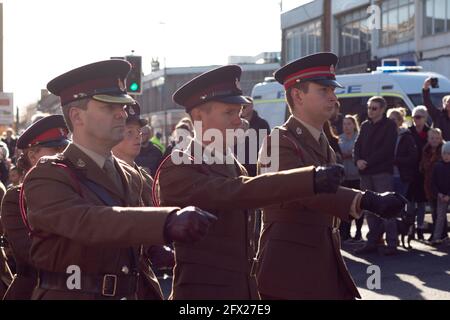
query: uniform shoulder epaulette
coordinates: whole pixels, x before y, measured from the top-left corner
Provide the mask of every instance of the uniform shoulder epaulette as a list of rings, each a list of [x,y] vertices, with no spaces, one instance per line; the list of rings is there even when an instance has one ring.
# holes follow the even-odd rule
[[[272,130],[272,131],[276,130],[283,131],[281,132],[287,131],[287,128],[284,126],[275,126]]]
[[[65,158],[64,154],[60,153],[58,153],[58,154],[50,156],[44,156],[39,159],[38,164],[54,164],[59,163],[65,159]]]

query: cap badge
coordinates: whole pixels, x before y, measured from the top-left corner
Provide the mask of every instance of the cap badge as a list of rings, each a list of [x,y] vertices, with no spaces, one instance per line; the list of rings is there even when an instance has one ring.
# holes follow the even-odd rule
[[[129,106],[129,114],[133,116],[136,114],[136,113],[133,107],[131,106]]]
[[[86,166],[86,164],[82,159],[78,159],[77,162],[77,166],[82,168]]]
[[[79,99],[87,97],[87,94],[85,93],[77,93],[79,94],[74,94],[73,97],[75,99]]]
[[[299,127],[296,128],[296,133],[299,135],[303,134],[302,133],[302,129]]]
[[[120,78],[118,78],[118,87],[121,89],[119,90],[126,91],[126,87],[124,81]]]

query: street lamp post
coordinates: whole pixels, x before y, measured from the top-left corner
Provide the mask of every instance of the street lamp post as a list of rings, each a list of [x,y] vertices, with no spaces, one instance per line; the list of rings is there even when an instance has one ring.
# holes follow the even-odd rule
[[[164,118],[163,129],[163,138],[165,143],[167,144],[167,111],[166,107],[164,103],[165,95],[165,89],[167,73],[166,70],[167,66],[166,65],[166,56],[165,27],[166,23],[164,21],[160,21],[159,23],[162,27],[162,31],[161,33],[162,37],[163,49],[163,64],[164,62],[163,71],[163,77],[164,81],[162,82],[161,93],[161,111],[163,111]]]

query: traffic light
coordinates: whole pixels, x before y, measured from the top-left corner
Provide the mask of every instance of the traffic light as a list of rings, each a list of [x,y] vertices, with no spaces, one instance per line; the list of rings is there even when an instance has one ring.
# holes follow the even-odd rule
[[[127,86],[127,92],[131,94],[142,94],[142,58],[143,57],[139,56],[129,55],[131,56],[126,56],[125,58],[132,66],[132,67],[128,75],[126,80]]]

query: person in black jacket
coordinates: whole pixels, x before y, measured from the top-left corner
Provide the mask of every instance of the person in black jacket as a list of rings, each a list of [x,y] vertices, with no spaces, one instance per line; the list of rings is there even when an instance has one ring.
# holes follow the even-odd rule
[[[360,132],[355,143],[354,152],[354,160],[359,170],[361,178],[361,190],[370,190],[378,192],[382,192],[393,191],[393,179],[394,153],[398,134],[396,123],[384,116],[387,108],[386,100],[380,96],[373,96],[368,101],[367,107],[368,111],[368,119],[362,123]],[[369,228],[367,236],[367,242],[365,246],[355,251],[355,253],[360,254],[375,252],[377,251],[377,244],[384,231],[386,232],[386,238],[388,247],[384,254],[395,254],[396,250],[398,237],[395,218],[384,220],[380,219],[372,213],[367,212],[366,217]]]
[[[450,95],[447,95],[442,98],[442,110],[440,110],[433,105],[430,95],[431,78],[427,78],[424,83],[422,92],[423,102],[427,109],[433,121],[433,127],[441,129],[443,138],[446,142],[450,140]]]
[[[242,163],[248,172],[249,176],[256,176],[257,166],[256,164],[259,150],[265,137],[270,133],[270,127],[267,121],[260,117],[257,112],[253,107],[253,99],[250,97],[246,96],[247,99],[252,102],[252,103],[247,105],[243,105],[242,109],[239,116],[249,122],[249,129],[254,130],[256,134],[256,148],[251,148],[250,143],[254,142],[247,136],[245,143],[245,161],[246,162]],[[256,150],[256,154],[250,154],[252,150]]]
[[[424,178],[423,174],[419,169],[422,156],[422,152],[427,142],[427,136],[430,129],[426,122],[428,118],[427,108],[425,106],[421,105],[415,107],[412,112],[413,124],[409,129],[417,147],[418,153],[418,158],[415,167],[415,174],[408,190],[407,197],[409,201],[407,210],[409,215],[416,215],[417,225],[416,231],[418,240],[424,240],[424,223],[425,207],[427,200],[424,189]]]
[[[447,233],[447,211],[450,200],[450,141],[443,144],[441,151],[442,153],[442,160],[437,162],[433,169],[431,185],[433,194],[437,199],[436,219],[432,237],[432,244],[440,244],[444,239],[448,238]]]
[[[150,137],[152,132],[151,126],[147,125],[141,128],[142,136],[142,140],[141,149],[139,154],[135,160],[136,164],[143,167],[153,178],[162,160],[163,155],[159,148],[158,148],[150,141]]]
[[[403,127],[404,119],[406,112],[404,108],[392,108],[387,112],[388,118],[394,121],[398,127],[398,135],[395,149],[394,168],[394,190],[404,196],[406,196],[409,186],[413,179],[415,174],[418,156],[418,152],[417,147],[411,133],[408,129]]]

